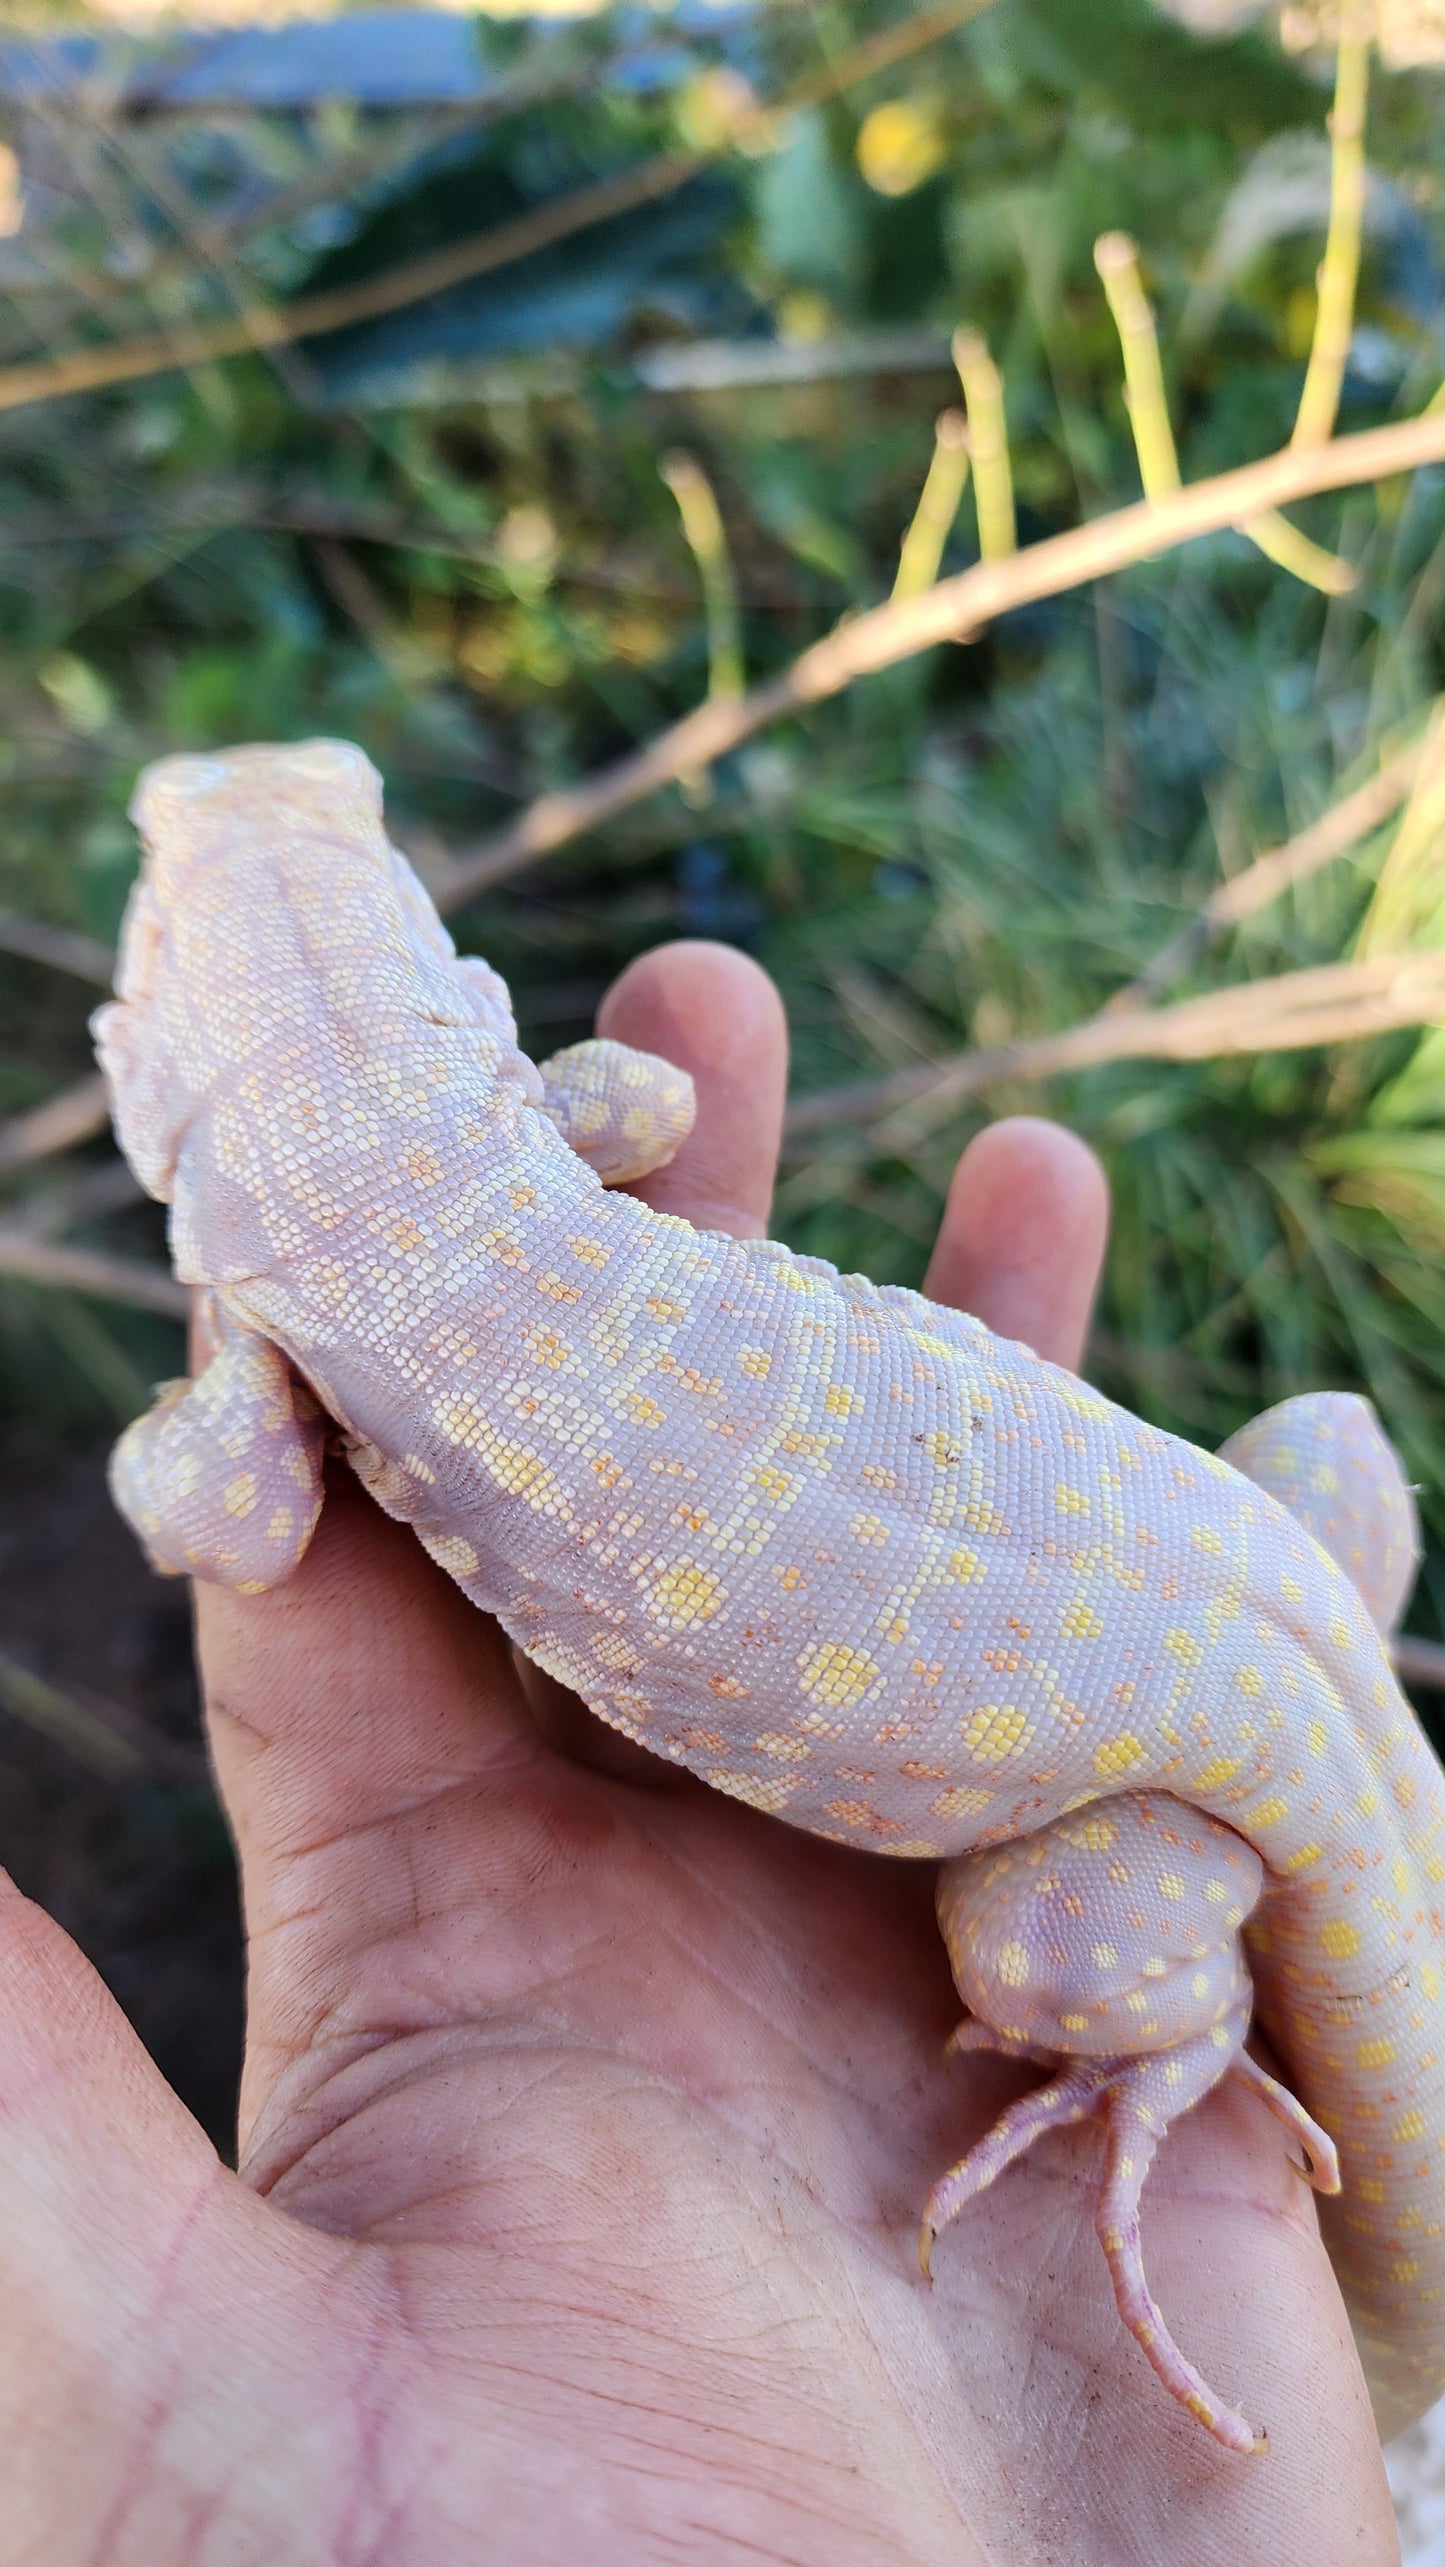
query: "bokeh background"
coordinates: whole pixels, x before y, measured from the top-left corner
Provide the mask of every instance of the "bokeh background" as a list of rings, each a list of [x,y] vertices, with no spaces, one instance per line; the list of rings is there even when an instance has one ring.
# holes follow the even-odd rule
[[[663,464],[685,450],[717,494],[751,680],[890,588],[945,405],[954,326],[983,330],[1002,370],[1024,543],[1135,498],[1138,475],[1093,241],[1119,225],[1140,241],[1186,477],[1260,456],[1288,437],[1309,344],[1329,184],[1327,19],[1212,0],[995,0],[972,15],[850,0],[468,15],[392,9],[278,22],[238,4],[192,15],[0,14],[0,1118],[24,1117],[87,1076],[87,1029],[136,860],[125,808],[139,766],[175,748],[331,731],[359,740],[383,771],[396,832],[432,880],[540,791],[595,771],[699,700],[710,680],[698,571]],[[1349,596],[1324,598],[1230,534],[1028,611],[873,679],[480,895],[452,924],[507,975],[534,1052],[584,1034],[607,980],[634,953],[678,933],[734,939],[776,971],[793,1014],[798,1091],[1071,1024],[1132,979],[1217,886],[1416,736],[1441,685],[1445,475],[1436,468],[1296,512],[1359,573]],[[1118,1211],[1091,1372],[1113,1395],[1211,1446],[1259,1406],[1307,1386],[1367,1388],[1419,1482],[1430,1543],[1412,1627],[1445,1633],[1445,1040],[1415,1031],[1315,1052],[1270,1052],[1246,1058],[1126,1063],[993,1089],[898,1156],[847,1127],[788,1160],[777,1200],[780,1236],[883,1280],[918,1280],[955,1154],[984,1115],[1022,1106],[1067,1118],[1104,1154]],[[8,1163],[0,1134],[0,1274],[0,1859],[78,1935],[195,2111],[229,2145],[240,2006],[234,1877],[199,1745],[184,1594],[147,1573],[105,1499],[104,1449],[182,1358],[179,1322],[100,1271],[83,1292],[46,1245],[162,1272],[162,1216],[134,1198],[105,1135]],[[1418,410],[1445,374],[1445,26],[1433,0],[1398,1],[1370,109],[1364,274],[1340,421],[1349,430]],[[391,271],[682,150],[700,165],[554,244],[345,327],[232,356],[197,353],[195,326],[260,335],[269,312]],[[1390,840],[1387,827],[1194,960],[1185,993],[1348,957]],[[129,379],[66,393],[77,355],[147,340]],[[1417,943],[1445,941],[1445,877],[1412,914]],[[977,557],[973,500],[964,496],[943,567]],[[759,125],[750,110],[806,86],[816,103]],[[891,64],[869,71],[867,46],[918,18]]]

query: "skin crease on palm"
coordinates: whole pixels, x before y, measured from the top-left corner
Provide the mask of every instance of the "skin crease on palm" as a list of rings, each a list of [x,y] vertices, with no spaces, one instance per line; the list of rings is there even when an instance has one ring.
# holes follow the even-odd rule
[[[1370,2409],[1308,2193],[1262,2105],[1227,2085],[1169,2133],[1144,2196],[1149,2276],[1188,2353],[1270,2430],[1266,2459],[1225,2454],[1165,2395],[1114,2311],[1092,2227],[1098,2129],[1052,2134],[948,2231],[927,2288],[914,2253],[927,2188],[1037,2075],[985,2057],[942,2062],[958,2009],[933,1915],[931,1873],[806,1838],[630,1748],[512,1654],[414,1540],[339,1472],[301,1571],[267,1595],[199,1591],[199,1636],[217,1774],[241,1856],[251,1961],[239,2179],[219,2164],[66,1936],[7,1884],[0,1926],[0,2567],[571,2567],[770,2560],[810,2567],[1296,2567],[1381,2567],[1399,2557]],[[785,1027],[772,985],[734,952],[683,944],[634,965],[609,996],[598,1030],[676,1059],[698,1080],[699,1126],[674,1164],[637,1191],[704,1226],[757,1236],[766,1227],[785,1077]],[[962,1159],[925,1289],[1060,1362],[1079,1361],[1105,1238],[1104,1182],[1089,1152],[1056,1127],[1021,1119],[985,1131]]]

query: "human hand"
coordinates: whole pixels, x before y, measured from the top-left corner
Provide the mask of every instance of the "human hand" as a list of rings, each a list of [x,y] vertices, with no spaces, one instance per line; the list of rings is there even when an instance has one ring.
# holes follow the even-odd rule
[[[933,1919],[930,1874],[806,1838],[641,1755],[528,1669],[401,1529],[337,1473],[312,1550],[290,1583],[264,1597],[201,1589],[198,1625],[217,1773],[239,1849],[251,1948],[240,2176],[218,2163],[73,1945],[7,1884],[0,1903],[0,2567],[571,2567],[770,2558],[805,2567],[1233,2566],[1241,2559],[1366,2567],[1397,2555],[1370,2410],[1308,2196],[1262,2106],[1223,2088],[1167,2137],[1144,2199],[1150,2278],[1189,2355],[1272,2436],[1267,2459],[1226,2456],[1169,2401],[1116,2316],[1091,2217],[1100,2135],[1086,2126],[1043,2142],[945,2235],[928,2289],[913,2250],[927,2188],[1030,2079],[994,2059],[941,2060],[958,2009]],[[699,1081],[699,1127],[676,1163],[638,1191],[705,1226],[751,1235],[766,1221],[783,1088],[784,1032],[772,988],[736,954],[684,945],[647,958],[612,993],[600,1029],[686,1063]],[[1103,1244],[1103,1181],[1087,1151],[1048,1125],[998,1124],[964,1154],[927,1287],[1060,1361],[1078,1361]]]

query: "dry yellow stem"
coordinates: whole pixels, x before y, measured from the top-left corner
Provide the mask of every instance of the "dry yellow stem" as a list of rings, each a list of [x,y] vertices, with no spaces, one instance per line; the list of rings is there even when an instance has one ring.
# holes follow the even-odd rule
[[[955,521],[969,473],[968,428],[962,412],[951,408],[938,415],[933,455],[914,516],[903,539],[892,596],[895,600],[916,596],[934,585],[946,543]]]
[[[973,470],[981,557],[986,564],[1003,560],[1017,551],[1016,521],[1001,378],[981,334],[960,328],[953,337],[952,354],[965,396],[970,454]]]

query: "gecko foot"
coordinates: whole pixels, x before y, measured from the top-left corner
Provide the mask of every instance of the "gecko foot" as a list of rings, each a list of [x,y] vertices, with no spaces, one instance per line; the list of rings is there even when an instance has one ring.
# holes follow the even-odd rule
[[[280,1582],[292,1572],[308,1545],[321,1508],[324,1421],[310,1393],[296,1380],[279,1349],[211,1303],[206,1316],[214,1350],[197,1379],[164,1384],[152,1409],[128,1427],[110,1458],[111,1495],[161,1572],[196,1576],[254,1594]]]
[[[1238,2047],[1245,2025],[1240,2019],[1217,2044],[1211,2033],[1144,2057],[1049,2060],[1055,2072],[1046,2083],[1005,2110],[988,2136],[933,2186],[924,2211],[919,2240],[919,2264],[927,2277],[937,2234],[1046,2131],[1100,2116],[1106,2123],[1105,2167],[1095,2212],[1095,2226],[1107,2261],[1120,2314],[1165,2387],[1224,2447],[1242,2454],[1261,2454],[1268,2441],[1215,2393],[1177,2345],[1146,2282],[1140,2232],[1140,2202],[1150,2165],[1169,2123],[1225,2077],[1232,2076],[1255,2092],[1300,2141],[1306,2153],[1305,2177],[1321,2192],[1339,2190],[1339,2170],[1333,2143],[1293,2097]],[[950,2051],[989,2049],[1006,2056],[1040,2058],[1039,2051],[972,2018],[951,2040]]]

